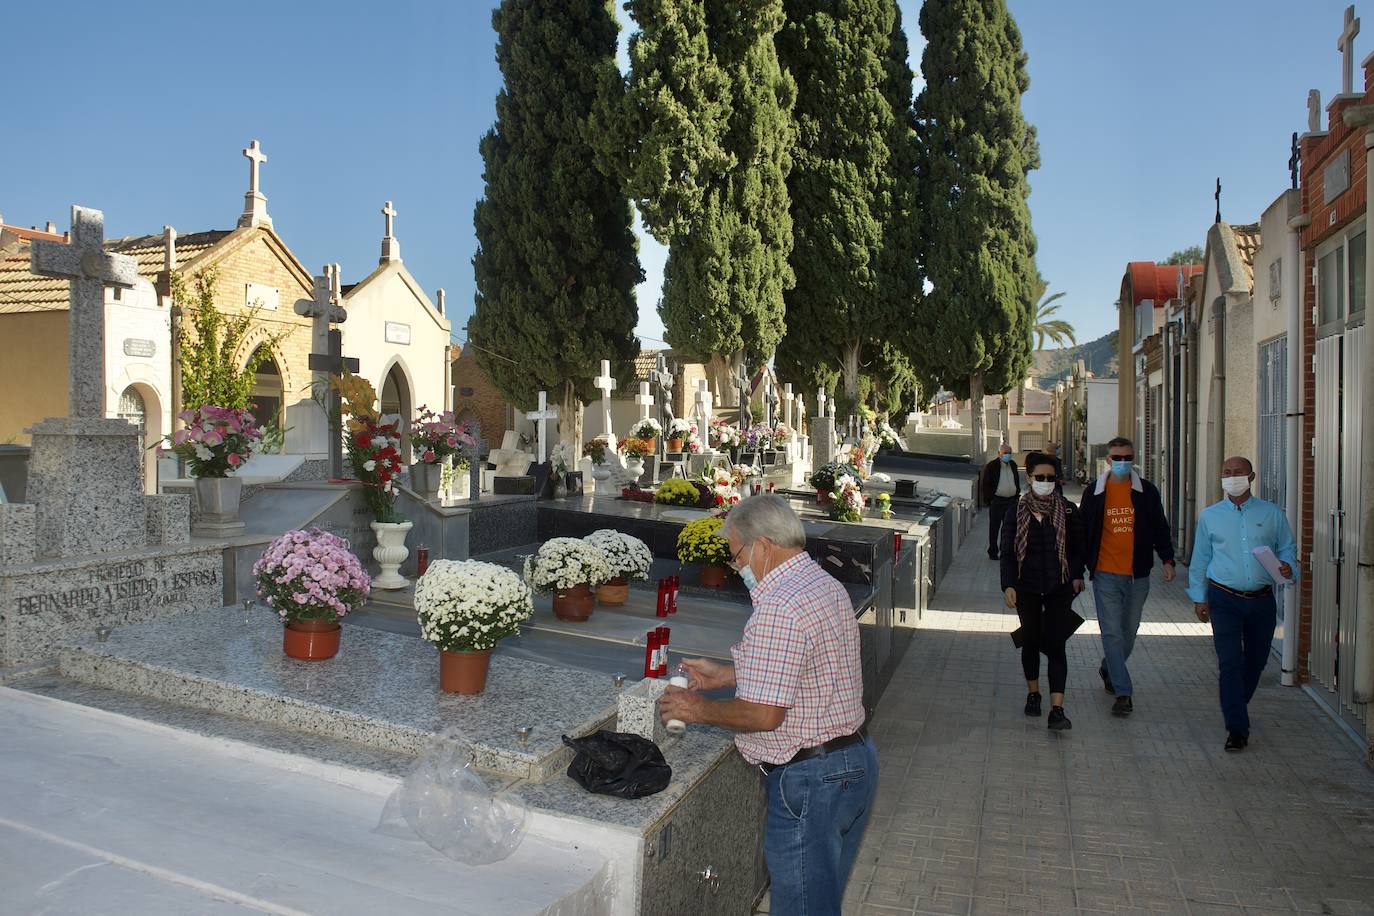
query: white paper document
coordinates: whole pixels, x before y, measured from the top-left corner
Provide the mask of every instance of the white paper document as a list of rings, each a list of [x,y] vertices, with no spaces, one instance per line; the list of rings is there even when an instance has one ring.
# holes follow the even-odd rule
[[[1283,585],[1291,584],[1292,580],[1284,576],[1280,568],[1280,561],[1269,546],[1262,546],[1254,548],[1252,552],[1277,585]]]

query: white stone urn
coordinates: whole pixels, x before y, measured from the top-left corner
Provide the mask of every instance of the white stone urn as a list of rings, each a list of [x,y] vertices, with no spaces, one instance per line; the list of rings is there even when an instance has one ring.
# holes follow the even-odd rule
[[[411,479],[413,488],[423,499],[432,499],[436,497],[441,487],[442,477],[444,468],[443,464],[438,462],[432,463],[417,462],[411,466]]]
[[[592,471],[592,478],[594,482],[594,491],[595,495],[607,495],[611,492],[609,482],[612,475],[611,467],[607,464],[603,463],[594,465]]]
[[[644,469],[644,458],[628,457],[624,460],[626,471],[637,480],[642,476]]]
[[[374,530],[378,544],[373,550],[373,555],[380,568],[379,574],[372,579],[372,587],[391,590],[405,588],[410,581],[399,574],[399,567],[408,555],[408,549],[405,545],[406,536],[413,526],[412,522],[407,520],[399,523],[386,523],[373,521],[370,526]]]

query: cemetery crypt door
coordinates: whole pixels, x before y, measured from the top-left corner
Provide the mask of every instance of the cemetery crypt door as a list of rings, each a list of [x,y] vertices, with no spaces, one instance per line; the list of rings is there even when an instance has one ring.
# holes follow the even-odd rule
[[[1365,332],[1365,232],[1362,225],[1317,251],[1317,304],[1318,320],[1315,371],[1315,417],[1312,569],[1313,579],[1310,665],[1312,677],[1335,695],[1332,704],[1344,717],[1365,720],[1366,706],[1354,702],[1352,681],[1356,654],[1374,650],[1356,643],[1356,581],[1360,539],[1362,474],[1370,472],[1361,456],[1361,436],[1362,386]]]

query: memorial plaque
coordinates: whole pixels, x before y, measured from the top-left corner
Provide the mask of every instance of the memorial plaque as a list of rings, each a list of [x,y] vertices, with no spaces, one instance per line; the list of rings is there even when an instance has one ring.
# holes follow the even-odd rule
[[[245,306],[249,308],[259,307],[265,310],[278,310],[280,296],[279,289],[261,284],[249,282],[245,288]]]
[[[404,323],[387,321],[384,326],[385,342],[402,345],[409,345],[411,341],[411,325]]]
[[[1330,204],[1341,194],[1350,187],[1350,151],[1347,149],[1340,153],[1323,171],[1323,204]]]
[[[126,356],[144,358],[153,357],[156,353],[156,343],[152,340],[136,338],[125,338],[122,345],[123,352]]]

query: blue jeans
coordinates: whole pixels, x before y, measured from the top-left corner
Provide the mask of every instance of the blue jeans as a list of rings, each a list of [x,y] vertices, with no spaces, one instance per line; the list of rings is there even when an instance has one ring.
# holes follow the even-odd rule
[[[878,757],[871,738],[833,753],[778,768],[766,776],[767,812],[764,847],[771,880],[771,912],[791,916],[838,916],[848,878],[852,872],[873,803],[878,777]]]
[[[1138,578],[1114,573],[1096,572],[1093,577],[1094,600],[1100,629],[1104,655],[1101,668],[1107,672],[1116,696],[1132,696],[1133,686],[1126,663],[1132,653],[1141,621],[1143,606],[1149,593],[1149,576]]]
[[[1207,592],[1207,600],[1219,668],[1219,694],[1226,730],[1248,736],[1250,729],[1248,703],[1254,694],[1268,659],[1276,624],[1276,601],[1273,593],[1257,598],[1241,598],[1209,585]]]

